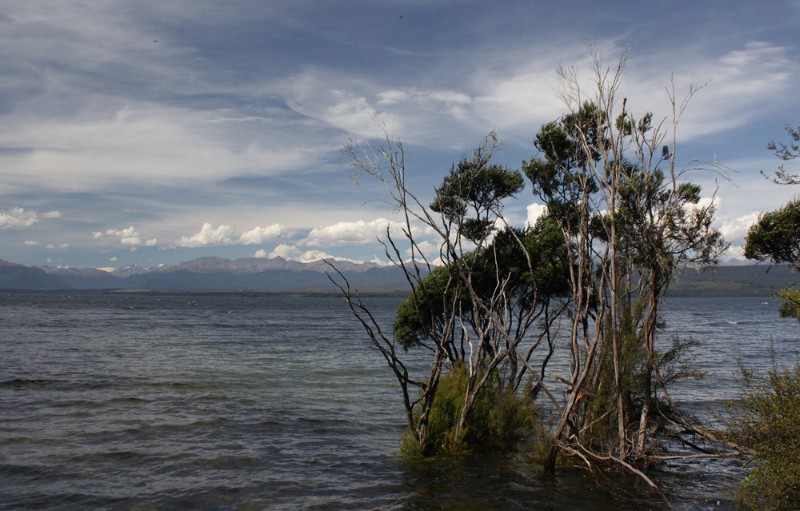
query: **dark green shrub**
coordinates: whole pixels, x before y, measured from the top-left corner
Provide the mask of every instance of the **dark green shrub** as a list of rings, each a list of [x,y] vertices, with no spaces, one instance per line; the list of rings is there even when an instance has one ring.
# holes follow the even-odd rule
[[[793,317],[799,321],[800,321],[800,289],[796,288],[786,288],[778,291],[778,295],[784,300],[780,308],[780,315],[783,317]]]
[[[742,367],[741,387],[743,391],[742,400],[726,404],[728,415],[725,420],[728,431],[728,439],[748,450],[753,459],[755,466],[737,488],[737,502],[740,508],[748,510],[779,511],[797,510],[800,502],[800,365],[796,364],[792,370],[779,370],[774,364],[765,379],[755,378],[751,372]]]
[[[428,425],[428,438],[431,455],[451,455],[465,453],[474,448],[488,449],[498,451],[511,451],[532,432],[536,410],[530,396],[517,394],[503,387],[500,376],[496,372],[479,392],[471,409],[466,418],[466,427],[462,435],[456,434],[456,426],[465,402],[469,375],[466,366],[462,363],[456,363],[440,379],[430,413]],[[406,455],[414,457],[424,455],[413,432],[409,431],[404,435],[401,445],[401,451]]]

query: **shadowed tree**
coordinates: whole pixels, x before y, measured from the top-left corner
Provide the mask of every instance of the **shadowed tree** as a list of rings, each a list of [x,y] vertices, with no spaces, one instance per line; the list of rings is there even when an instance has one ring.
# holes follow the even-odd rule
[[[761,261],[768,260],[776,264],[788,263],[796,270],[800,270],[800,199],[795,199],[778,210],[761,215],[758,222],[749,229],[745,245],[745,257]],[[789,143],[779,143],[771,142],[766,146],[781,159],[787,161],[800,157],[800,127],[794,129],[786,124],[785,128],[791,139]],[[800,291],[796,286],[779,290],[778,295],[784,300],[779,313],[785,317],[794,317],[800,321]],[[786,185],[800,184],[800,175],[789,173],[781,164],[775,173],[774,182]]]
[[[613,460],[655,486],[638,468],[648,463],[653,453],[652,431],[665,420],[686,423],[674,410],[665,385],[681,372],[666,374],[665,363],[676,360],[680,346],[659,350],[655,342],[661,301],[675,269],[682,264],[713,264],[726,245],[711,224],[714,211],[713,202],[701,206],[699,186],[681,181],[685,171],[676,167],[675,140],[678,120],[694,90],[679,104],[673,91],[669,97],[674,113],[670,131],[663,121],[655,126],[650,112],[636,118],[624,99],[617,98],[625,58],[615,67],[605,68],[595,59],[593,98],[586,100],[574,70],[561,70],[566,85],[562,96],[571,111],[558,120],[544,125],[533,142],[541,154],[523,165],[535,193],[559,225],[572,263],[570,270],[571,333],[569,337],[570,373],[566,379],[565,402],[553,434],[555,441],[549,464],[552,469],[557,451],[582,458],[588,465]]]
[[[406,300],[400,305],[391,331],[387,331],[373,318],[364,302],[339,273],[336,280],[352,310],[367,331],[373,346],[379,350],[393,371],[402,389],[408,425],[405,445],[414,445],[407,450],[423,455],[457,451],[472,443],[506,444],[498,436],[513,434],[508,427],[497,424],[521,424],[518,411],[525,408],[525,398],[547,388],[542,380],[545,365],[533,372],[530,361],[537,348],[552,350],[553,342],[550,328],[561,307],[550,299],[559,289],[558,270],[565,270],[563,238],[552,236],[552,224],[543,219],[532,229],[522,230],[509,227],[503,215],[503,202],[520,191],[524,184],[521,173],[490,163],[498,141],[492,132],[474,152],[451,167],[428,207],[407,186],[403,145],[386,136],[383,146],[366,147],[351,143],[347,148],[355,168],[362,174],[376,179],[385,184],[391,204],[405,218],[404,240],[394,239],[387,230],[385,244],[387,257],[404,271],[411,290]],[[423,228],[435,234],[439,243],[436,264],[426,255],[414,233]],[[403,356],[411,349],[427,352],[426,372],[413,378]],[[525,393],[529,374],[533,383]],[[444,381],[444,396],[437,392]],[[531,410],[525,422],[532,422]]]

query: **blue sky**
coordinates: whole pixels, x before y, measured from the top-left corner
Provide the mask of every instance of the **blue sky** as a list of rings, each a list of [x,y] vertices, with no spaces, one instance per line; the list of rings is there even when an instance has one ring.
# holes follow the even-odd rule
[[[797,195],[799,188],[775,186],[759,174],[780,163],[764,147],[769,140],[785,140],[783,125],[800,125],[797,85],[800,81],[800,0],[699,2],[431,0],[249,1],[71,1],[2,2],[0,12],[0,259],[31,265],[87,267],[156,266],[212,255],[234,258],[256,256],[308,260],[326,255],[361,261],[382,258],[382,248],[374,240],[397,216],[382,201],[382,188],[366,180],[354,186],[342,148],[349,138],[368,140],[382,135],[376,119],[405,144],[410,183],[419,196],[428,197],[452,164],[494,129],[504,144],[495,161],[516,168],[533,154],[532,138],[540,126],[567,111],[557,94],[559,65],[590,70],[587,40],[612,63],[627,47],[631,53],[622,88],[632,109],[667,115],[666,86],[673,75],[679,94],[691,84],[706,85],[692,100],[679,128],[679,153],[686,164],[693,160],[716,162],[730,169],[729,180],[703,170],[689,176],[709,195],[716,190],[719,207],[717,224],[732,244],[729,257],[737,257],[747,227],[763,211],[774,209]],[[533,197],[527,188],[505,211],[513,223],[524,224]]]

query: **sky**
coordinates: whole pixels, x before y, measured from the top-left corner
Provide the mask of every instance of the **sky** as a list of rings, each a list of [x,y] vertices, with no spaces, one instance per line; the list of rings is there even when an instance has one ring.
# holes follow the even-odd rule
[[[503,144],[494,161],[515,170],[535,153],[532,141],[540,126],[566,113],[557,69],[573,68],[583,75],[591,70],[590,46],[612,65],[626,51],[630,56],[623,75],[622,92],[634,112],[652,111],[661,120],[670,112],[666,87],[673,82],[680,97],[693,85],[699,87],[678,126],[678,159],[708,198],[716,193],[718,226],[732,246],[724,258],[740,258],[746,229],[762,212],[772,210],[799,195],[800,187],[778,186],[763,177],[782,163],[764,147],[770,141],[787,140],[784,125],[800,126],[797,86],[800,81],[800,0],[773,0],[767,4],[745,0],[662,1],[344,0],[207,1],[203,0],[39,0],[0,2],[0,259],[28,265],[111,268],[173,264],[203,256],[274,257],[305,261],[328,257],[360,261],[386,261],[378,238],[390,223],[401,221],[379,183],[364,178],[355,183],[343,147],[351,138],[367,144],[380,142],[384,128],[404,145],[409,186],[425,201],[453,164],[471,151],[492,130]],[[505,207],[510,223],[522,226],[537,208],[529,186]]]

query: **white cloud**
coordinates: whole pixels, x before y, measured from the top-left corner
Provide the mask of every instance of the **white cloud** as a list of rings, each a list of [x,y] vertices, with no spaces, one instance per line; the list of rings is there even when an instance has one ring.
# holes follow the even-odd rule
[[[392,89],[381,92],[377,95],[379,104],[386,105],[393,105],[407,101],[409,97],[408,93],[405,91],[397,89]]]
[[[302,253],[296,260],[300,262],[306,263],[319,261],[327,259],[336,260],[343,260],[345,261],[356,262],[351,259],[341,258],[333,256],[323,251],[317,250],[310,250]]]
[[[262,255],[257,255],[258,258],[264,256],[270,258],[280,257],[289,260],[294,260],[294,258],[298,257],[302,252],[293,245],[285,244],[279,244],[267,255],[265,255],[263,250],[260,250],[256,253]]]
[[[135,248],[141,245],[142,243],[140,235],[137,231],[134,226],[130,226],[122,229],[108,229],[104,232],[93,232],[92,235],[94,239],[99,239],[105,237],[111,237],[118,238],[121,244]],[[155,240],[148,240],[148,246],[152,246],[155,244]]]
[[[88,191],[101,190],[110,185],[150,183],[197,187],[245,173],[256,172],[261,175],[275,175],[308,168],[317,168],[333,148],[329,140],[310,141],[307,136],[315,136],[314,132],[300,136],[301,126],[288,126],[278,119],[266,119],[260,129],[275,133],[267,141],[258,136],[251,125],[233,126],[237,122],[220,120],[221,111],[192,111],[169,106],[156,107],[131,101],[129,105],[121,108],[116,104],[102,105],[69,115],[44,119],[31,115],[10,114],[5,116],[7,124],[15,126],[13,130],[0,130],[0,144],[10,147],[31,147],[29,151],[0,154],[0,165],[7,170],[4,177],[8,187],[23,190],[49,187],[63,191]],[[309,141],[300,146],[299,139]]]
[[[217,245],[230,245],[234,243],[234,238],[236,234],[234,229],[227,225],[221,225],[215,228],[211,223],[204,223],[199,232],[189,236],[183,236],[176,242],[176,246],[181,247],[199,247]]]
[[[34,240],[26,240],[22,243],[27,246],[34,246],[39,245],[39,242],[38,242]]]
[[[427,240],[423,240],[417,244],[417,249],[429,260],[441,261],[440,260],[441,243],[434,243]],[[405,252],[406,257],[410,258],[412,254],[410,246]]]
[[[693,212],[713,206],[716,211],[718,211],[722,203],[721,197],[714,195],[716,196],[710,197],[701,197],[696,204],[694,203],[687,203],[683,205],[685,211]]]
[[[469,105],[473,100],[471,97],[464,93],[452,90],[420,90],[416,88],[403,89],[393,89],[380,92],[377,94],[378,104],[386,106],[391,106],[403,104],[404,107],[412,106],[417,107],[434,108],[440,112],[447,112],[452,113],[459,112],[458,108]]]
[[[0,212],[0,229],[16,229],[28,227],[39,222],[40,218],[51,219],[60,217],[62,213],[55,211],[40,214],[36,211],[18,207],[13,207],[3,212]]]
[[[304,251],[299,249],[295,246],[286,244],[280,244],[267,255],[263,251],[259,251],[257,257],[267,257],[271,258],[280,257],[284,259],[306,263],[314,262],[324,260],[334,260],[351,262],[356,263],[363,263],[364,261],[335,256],[320,250],[308,250]]]
[[[681,140],[720,133],[744,126],[753,118],[779,106],[792,91],[800,76],[796,63],[789,55],[790,48],[751,40],[741,47],[721,55],[695,54],[692,59],[670,62],[671,55],[662,55],[669,69],[675,71],[676,92],[680,101],[688,89],[689,83],[700,85],[707,84],[691,100],[678,130]],[[626,76],[626,95],[633,100],[629,103],[640,111],[646,108],[653,110],[658,118],[667,114],[666,96],[661,92],[669,76],[664,76],[658,84],[652,74],[652,69],[644,63],[641,68],[637,68],[637,62],[633,61]],[[653,106],[652,93],[656,93],[657,105]]]
[[[744,247],[741,245],[737,245],[731,244],[726,251],[722,257],[723,261],[726,260],[745,260],[744,253]]]
[[[69,243],[64,243],[58,244],[50,243],[46,245],[46,249],[51,250],[63,250],[69,247]]]
[[[300,244],[306,246],[324,246],[329,247],[358,244],[369,244],[374,243],[379,239],[385,238],[387,227],[395,239],[403,236],[402,231],[404,224],[397,222],[393,222],[384,218],[379,218],[368,222],[361,220],[353,222],[346,221],[327,226],[313,228]]]
[[[240,234],[232,227],[224,224],[214,227],[211,223],[205,222],[198,233],[188,236],[182,236],[174,245],[186,248],[221,245],[253,245],[262,244],[288,234],[288,230],[280,224],[256,227]]]
[[[257,250],[253,257],[258,258],[267,258],[267,254],[265,250],[264,249],[261,249]]]
[[[751,225],[757,222],[760,216],[759,212],[752,212],[748,214],[734,218],[718,218],[716,222],[717,227],[726,240],[734,240],[739,241],[744,239]]]
[[[239,238],[239,243],[243,245],[255,245],[262,244],[284,235],[288,232],[286,228],[280,224],[276,223],[269,226],[257,227],[249,231],[243,232]]]
[[[533,203],[527,206],[527,210],[526,227],[532,227],[540,217],[546,213],[546,206],[541,204]]]

